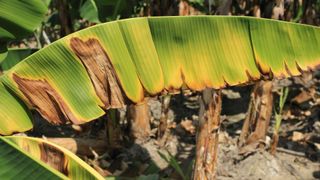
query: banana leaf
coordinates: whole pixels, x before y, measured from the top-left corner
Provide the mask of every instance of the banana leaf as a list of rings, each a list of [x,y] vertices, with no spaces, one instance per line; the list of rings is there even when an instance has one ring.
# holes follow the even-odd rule
[[[79,10],[80,16],[84,19],[88,20],[90,22],[97,23],[109,21],[118,19],[119,18],[126,18],[131,16],[133,12],[132,11],[133,8],[135,4],[135,0],[85,0],[82,4]]]
[[[259,19],[248,17],[209,16],[196,16],[192,17],[150,17],[127,19],[97,25],[74,33],[53,43],[47,47],[31,55],[15,66],[0,77],[0,113],[7,113],[0,120],[6,122],[6,125],[0,125],[0,134],[8,134],[25,130],[16,124],[31,124],[23,110],[25,106],[38,111],[48,121],[55,124],[60,124],[70,121],[76,124],[84,123],[102,116],[108,108],[122,108],[127,102],[138,103],[143,101],[144,97],[176,91],[184,87],[198,91],[208,88],[216,89],[243,84],[264,78],[282,78],[298,75],[302,72],[316,68],[320,62],[320,28],[311,26],[266,19]],[[21,109],[20,113],[8,113],[9,106]],[[2,99],[8,99],[4,104]],[[10,127],[6,126],[11,123]]]
[[[22,38],[32,33],[41,23],[44,18],[45,14],[47,11],[47,7],[45,3],[41,0],[0,0],[0,63],[6,55],[7,47],[7,42],[11,40]]]
[[[63,148],[42,139],[36,138],[17,136],[0,137],[0,179],[77,179],[82,180],[93,179],[105,179],[87,164],[75,155]]]
[[[40,0],[0,0],[0,27],[11,34],[16,38],[20,38],[32,33],[35,28],[40,24],[43,19],[46,12],[47,12],[47,8],[44,3]],[[2,34],[0,34],[0,39],[2,38]]]
[[[23,48],[11,48],[9,49],[8,49],[6,57],[0,63],[0,70],[6,71],[13,67],[14,66],[18,63],[25,58],[38,50],[39,49]]]

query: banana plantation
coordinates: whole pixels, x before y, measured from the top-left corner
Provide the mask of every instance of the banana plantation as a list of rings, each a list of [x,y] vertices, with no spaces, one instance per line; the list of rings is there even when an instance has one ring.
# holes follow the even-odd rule
[[[0,179],[71,179],[160,180],[164,179],[201,180],[219,180],[320,179],[320,26],[320,1],[314,0],[9,0],[0,0]]]

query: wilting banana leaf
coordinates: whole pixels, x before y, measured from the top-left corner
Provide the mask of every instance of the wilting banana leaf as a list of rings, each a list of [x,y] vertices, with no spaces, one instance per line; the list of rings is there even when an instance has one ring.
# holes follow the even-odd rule
[[[3,137],[0,136],[0,179],[75,179],[79,180],[96,179],[105,179],[92,168],[78,157],[67,150],[54,144],[38,138],[23,137],[19,136]]]
[[[139,103],[146,96],[173,91],[179,89],[183,86],[198,91],[208,87],[217,89],[241,84],[267,77],[286,77],[299,74],[303,71],[315,68],[320,62],[320,52],[318,48],[320,44],[320,29],[316,27],[279,21],[246,17],[197,16],[195,17],[158,17],[127,19],[98,25],[72,34],[33,54],[4,74],[0,79],[6,88],[2,91],[9,89],[13,92],[4,92],[8,96],[14,94],[26,103],[29,108],[35,109],[50,122],[60,124],[69,121],[78,124],[87,122],[102,116],[105,109],[122,107],[128,102]],[[12,119],[12,123],[20,120],[17,114],[13,114],[14,118],[9,116],[0,120]],[[13,131],[23,131],[17,127]],[[0,98],[0,106],[4,106]]]

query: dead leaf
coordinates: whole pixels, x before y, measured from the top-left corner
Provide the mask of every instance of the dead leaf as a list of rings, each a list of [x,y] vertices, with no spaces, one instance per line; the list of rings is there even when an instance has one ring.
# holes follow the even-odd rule
[[[306,116],[310,116],[311,115],[311,111],[305,111],[303,114]]]
[[[315,94],[316,92],[315,88],[310,88],[309,91],[303,91],[295,97],[292,100],[292,102],[299,104],[301,104],[307,101],[314,99]]]
[[[191,120],[185,119],[187,120],[182,120],[180,124],[183,129],[188,132],[192,134],[193,135],[194,135],[196,131],[196,127],[193,125],[193,121]]]
[[[296,141],[294,142],[299,141],[300,141],[304,139],[304,134],[300,132],[295,131],[293,132],[292,141]]]
[[[168,125],[168,127],[166,128],[171,129],[175,129],[176,127],[176,122],[169,122]]]
[[[314,143],[314,144],[316,147],[319,152],[320,150],[320,143]]]

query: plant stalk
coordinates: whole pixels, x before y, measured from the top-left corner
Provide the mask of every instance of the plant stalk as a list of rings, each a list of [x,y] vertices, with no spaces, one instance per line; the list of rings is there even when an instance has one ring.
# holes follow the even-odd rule
[[[218,147],[219,135],[220,122],[221,104],[221,91],[215,91],[212,89],[205,89],[202,94],[200,98],[200,107],[199,116],[200,120],[197,133],[196,153],[196,157],[193,176],[193,180],[210,180],[215,179]]]

